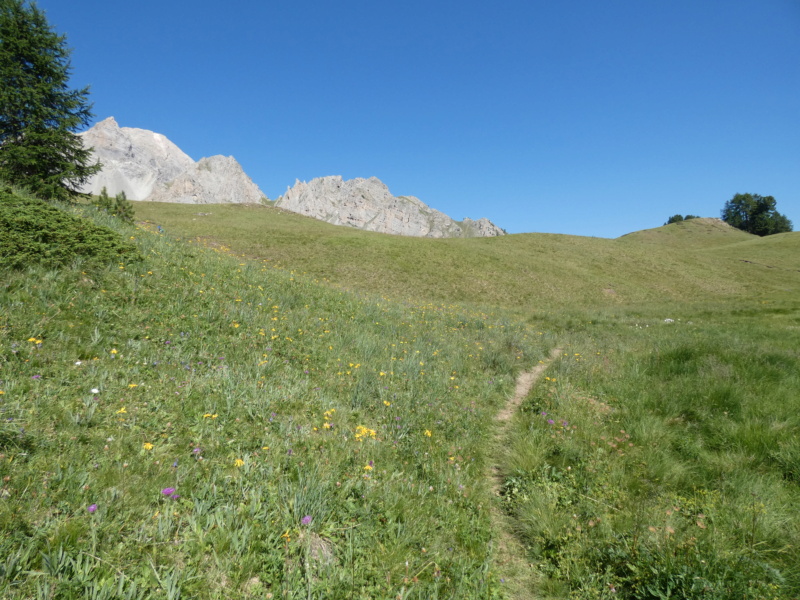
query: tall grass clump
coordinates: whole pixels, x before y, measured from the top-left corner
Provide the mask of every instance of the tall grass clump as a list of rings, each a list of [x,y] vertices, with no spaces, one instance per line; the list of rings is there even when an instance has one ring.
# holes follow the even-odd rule
[[[503,501],[538,573],[538,592],[556,597],[599,598],[795,598],[800,592],[800,524],[795,513],[800,500],[797,458],[800,454],[800,364],[797,322],[800,306],[791,300],[779,305],[686,307],[663,318],[606,313],[573,337],[562,358],[551,367],[543,384],[530,395],[509,443]]]
[[[545,350],[540,336],[493,313],[464,311],[448,305],[408,305],[333,291],[300,276],[115,221],[87,208],[85,213],[134,246],[143,259],[133,262],[120,255],[108,266],[90,270],[80,263],[53,270],[35,260],[12,269],[3,264],[0,279],[0,566],[0,596],[7,598],[484,598],[503,593],[491,561],[490,503],[485,474],[492,413],[507,399],[518,365],[538,360]]]

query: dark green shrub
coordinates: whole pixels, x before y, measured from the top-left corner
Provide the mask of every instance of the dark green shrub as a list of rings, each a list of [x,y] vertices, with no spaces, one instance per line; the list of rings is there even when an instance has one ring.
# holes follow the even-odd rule
[[[96,265],[102,265],[114,261],[129,262],[140,258],[134,246],[126,242],[114,231],[97,225],[88,220],[71,215],[57,207],[37,199],[26,197],[14,192],[10,187],[2,186],[0,190],[0,267],[21,268],[34,264],[41,264],[47,267],[56,267],[68,264],[79,258]]]

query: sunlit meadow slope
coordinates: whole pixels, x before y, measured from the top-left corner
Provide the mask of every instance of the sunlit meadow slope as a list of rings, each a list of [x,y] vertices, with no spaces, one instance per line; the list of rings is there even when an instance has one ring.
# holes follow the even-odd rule
[[[266,207],[135,204],[138,229],[124,227],[96,211],[85,213],[135,245],[144,262],[0,271],[0,595],[5,598],[699,598],[796,598],[800,590],[800,533],[794,507],[800,504],[800,380],[800,233],[756,238],[704,218],[631,234],[615,240],[536,234],[472,240],[429,240],[388,236],[329,225]],[[556,345],[564,350],[526,399],[505,440],[494,440],[492,418],[509,397],[517,372],[540,363]],[[498,521],[519,540],[514,564],[499,563]],[[503,479],[501,498],[492,498],[488,466],[499,466]]]
[[[221,242],[233,250],[291,266],[342,285],[402,297],[435,298],[505,306],[556,335],[564,351],[526,401],[502,449],[502,502],[507,526],[519,539],[518,559],[502,566],[507,593],[516,598],[795,598],[800,588],[800,531],[793,506],[800,505],[798,461],[800,454],[800,355],[800,233],[757,238],[712,219],[699,219],[634,233],[615,240],[532,234],[484,240],[411,240],[319,225],[268,210],[236,208],[201,216],[159,207],[160,213],[140,213],[185,235]]]
[[[0,595],[4,598],[487,598],[502,592],[493,566],[485,449],[493,415],[510,392],[518,365],[535,362],[547,352],[548,336],[486,312],[467,313],[446,305],[403,305],[331,290],[296,275],[208,249],[196,248],[153,231],[126,227],[89,209],[87,214],[132,242],[145,260],[100,268],[80,263],[57,270],[35,267],[19,270],[3,269],[0,287]]]
[[[787,241],[774,253],[784,257],[779,265],[788,269],[783,277],[777,279],[769,268],[747,258],[771,253],[776,240],[763,240],[731,228],[715,219],[698,219],[633,234],[615,240],[551,234],[519,234],[496,238],[435,240],[384,235],[331,225],[269,207],[220,205],[198,206],[136,203],[137,219],[159,224],[172,234],[223,246],[236,252],[304,273],[349,289],[376,292],[392,297],[512,308],[526,314],[572,306],[610,306],[649,302],[681,302],[746,297],[781,289],[800,291],[800,253],[792,254],[791,249],[800,245],[800,234],[785,234]]]

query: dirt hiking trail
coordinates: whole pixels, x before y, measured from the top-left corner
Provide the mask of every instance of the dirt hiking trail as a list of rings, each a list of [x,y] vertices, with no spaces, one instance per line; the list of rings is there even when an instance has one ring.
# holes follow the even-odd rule
[[[526,552],[513,531],[513,523],[504,512],[498,501],[492,507],[491,516],[496,536],[494,542],[495,563],[499,571],[499,575],[504,581],[505,590],[512,599],[519,600],[533,598],[533,590],[534,576],[532,566],[526,559]],[[496,425],[490,463],[490,482],[492,495],[498,498],[501,494],[503,475],[499,464],[503,455],[504,445],[507,438],[510,421],[532,388],[552,362],[562,354],[562,348],[554,348],[547,359],[541,361],[532,369],[522,373],[518,376],[514,393],[495,417]]]

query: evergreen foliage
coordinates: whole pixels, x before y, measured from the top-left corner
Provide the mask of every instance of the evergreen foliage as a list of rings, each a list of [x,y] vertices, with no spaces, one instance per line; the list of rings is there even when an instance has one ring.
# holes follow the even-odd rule
[[[699,216],[689,214],[685,216],[679,215],[681,214],[677,214],[670,217],[665,224],[666,225],[687,220],[693,219],[700,218]]]
[[[92,117],[88,88],[70,89],[68,82],[71,68],[69,58],[71,51],[66,45],[65,37],[56,33],[49,25],[43,12],[34,3],[28,4],[23,0],[0,0],[0,177],[14,185],[26,188],[35,195],[47,200],[69,200],[79,195],[78,189],[102,167],[99,163],[91,164],[91,149],[84,148],[82,140],[74,133],[88,126]]]
[[[106,187],[104,185],[99,195],[92,203],[100,210],[117,217],[128,223],[132,223],[134,214],[133,207],[130,201],[128,201],[125,193],[123,190],[112,199],[108,194]]]
[[[113,206],[113,200],[109,196],[105,185],[101,190],[101,191],[97,199],[93,203],[98,209],[108,211],[112,210]]]
[[[115,260],[132,261],[139,256],[134,246],[126,242],[115,232],[92,222],[69,214],[57,207],[37,199],[16,193],[9,187],[0,185],[0,267],[23,268],[36,264],[51,268],[67,265],[77,259],[82,259],[91,265],[104,265]]]
[[[121,191],[115,196],[113,204],[112,213],[119,218],[128,223],[132,223],[134,214],[133,207],[130,201],[128,201],[125,192]]]
[[[757,194],[737,194],[726,203],[722,211],[722,219],[730,225],[739,229],[760,236],[764,236],[779,233],[792,232],[792,222],[784,215],[776,211],[776,199],[771,196],[763,197]]]

